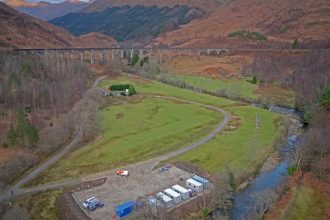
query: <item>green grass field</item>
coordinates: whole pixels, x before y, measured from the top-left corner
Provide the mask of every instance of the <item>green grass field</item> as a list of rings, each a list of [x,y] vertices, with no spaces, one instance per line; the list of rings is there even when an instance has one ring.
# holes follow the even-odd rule
[[[216,97],[204,94],[197,93],[192,91],[178,88],[167,85],[162,83],[156,82],[152,82],[139,78],[135,76],[126,76],[124,77],[117,77],[113,79],[107,80],[102,81],[100,86],[107,87],[111,84],[117,84],[130,83],[134,85],[138,93],[151,94],[155,94],[175,97],[198,102],[205,104],[208,104],[219,107],[222,107],[235,104],[236,102],[228,99]]]
[[[179,156],[172,160],[182,160],[194,164],[211,173],[221,171],[226,167],[248,171],[253,171],[256,165],[264,160],[272,150],[271,146],[276,134],[276,127],[273,123],[278,114],[250,106],[243,106],[237,102],[226,99],[194,92],[155,82],[148,81],[135,76],[123,76],[101,81],[100,86],[107,87],[111,84],[124,83],[133,83],[138,94],[132,97],[120,98],[107,98],[111,100],[124,100],[121,104],[111,105],[102,109],[102,135],[92,143],[73,152],[59,162],[53,167],[42,174],[29,185],[36,185],[71,177],[76,177],[118,167],[150,158],[182,147],[205,136],[223,117],[220,113],[191,104],[175,103],[171,101],[153,97],[150,95],[159,95],[170,96],[220,107],[237,116],[238,122],[237,129],[225,134],[219,134],[214,139],[192,151]],[[261,118],[261,132],[256,136],[255,126],[256,114]],[[134,100],[129,104],[130,99]]]
[[[85,175],[113,168],[148,159],[185,146],[189,143],[206,135],[219,121],[223,120],[223,115],[217,112],[191,104],[175,103],[167,100],[152,98],[147,98],[136,104],[124,104],[116,106],[107,107],[102,110],[102,136],[92,143],[87,146],[75,151],[44,174],[42,180],[44,182],[70,177]]]
[[[256,94],[255,91],[258,87],[258,85],[257,84],[253,84],[245,80],[237,79],[224,79],[222,80],[218,79],[214,79],[202,76],[179,75],[176,75],[177,78],[182,80],[195,87],[199,88],[203,88],[208,90],[214,92],[221,89],[226,90],[226,92],[230,97],[230,95],[244,98],[253,99],[257,99],[260,95]]]
[[[299,220],[303,219],[318,220],[327,220],[326,209],[330,207],[329,206],[330,204],[324,200],[320,194],[311,188],[303,186],[302,186],[295,192],[296,196],[296,198],[289,210],[287,210],[285,215],[281,216],[281,220]]]
[[[243,107],[238,107],[226,108],[225,110],[239,117],[240,119],[239,123],[235,123],[237,128],[231,132],[226,132],[222,134],[219,134],[213,139],[207,143],[191,151],[170,160],[173,161],[185,161],[193,164],[208,172],[212,173],[224,171],[225,168],[229,168],[233,170],[240,171],[252,172],[256,165],[264,160],[272,151],[272,144],[277,132],[274,120],[279,116],[275,113],[249,106],[245,106]],[[260,132],[257,134],[255,124],[257,114],[261,119]]]

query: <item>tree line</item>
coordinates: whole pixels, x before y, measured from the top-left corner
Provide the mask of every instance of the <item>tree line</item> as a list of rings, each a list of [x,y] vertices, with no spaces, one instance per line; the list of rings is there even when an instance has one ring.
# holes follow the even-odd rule
[[[43,55],[16,55],[0,54],[0,102],[4,107],[12,109],[23,108],[31,108],[35,110],[42,109],[51,110],[56,113],[66,112],[78,100],[79,100],[86,89],[86,84],[89,74],[89,70],[85,65],[63,57],[57,53],[47,53]]]
[[[86,65],[74,60],[56,53],[46,53],[42,55],[28,55],[0,54],[0,120],[10,122],[5,124],[6,128],[2,128],[4,134],[0,134],[0,142],[2,147],[7,147],[16,146],[18,152],[8,158],[0,167],[0,190],[4,189],[8,185],[28,169],[38,163],[43,158],[51,154],[67,143],[72,139],[79,129],[83,130],[83,138],[86,139],[94,135],[98,130],[98,110],[100,101],[97,97],[95,90],[86,92],[89,86],[90,71]],[[42,123],[43,119],[47,118],[51,121],[48,123]]]

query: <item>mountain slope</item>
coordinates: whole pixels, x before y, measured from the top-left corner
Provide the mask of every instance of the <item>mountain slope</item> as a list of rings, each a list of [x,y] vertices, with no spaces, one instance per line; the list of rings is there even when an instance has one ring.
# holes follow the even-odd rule
[[[83,10],[85,12],[90,12],[101,11],[107,8],[115,7],[130,6],[135,7],[133,6],[142,5],[148,7],[152,6],[156,6],[161,8],[164,7],[174,7],[180,5],[186,5],[190,7],[196,7],[201,9],[205,11],[212,11],[216,8],[227,2],[231,1],[229,0],[180,0],[178,1],[170,0],[119,0],[95,0],[90,6]]]
[[[329,45],[330,27],[330,4],[328,0],[293,0],[289,1],[285,0],[269,0],[265,1],[257,0],[235,0],[218,9],[206,18],[193,21],[188,24],[183,26],[178,30],[166,33],[154,40],[153,45],[163,44],[170,45],[223,45],[245,41],[245,43],[249,43],[249,39],[241,40],[243,39],[227,38],[230,33],[245,30],[257,32],[267,36],[268,40],[262,43],[273,42],[292,42],[296,37],[301,41],[310,42],[314,41],[323,42],[323,44]]]
[[[55,26],[17,11],[1,2],[0,3],[0,47],[13,48],[37,48],[44,47],[42,48],[63,47],[99,47],[98,42],[100,42],[103,46],[107,41],[107,45],[115,45],[116,43],[112,38],[99,34],[95,34],[88,36],[90,42],[86,42],[86,39],[82,38],[77,38],[64,30]]]
[[[127,6],[106,8],[102,11],[96,12],[81,12],[71,13],[67,15],[50,21],[51,23],[64,28],[76,35],[85,34],[91,32],[100,32],[111,36],[117,40],[122,41],[134,39],[150,39],[164,32],[177,29],[181,24],[186,24],[195,19],[204,16],[204,12],[197,8],[193,8],[186,5],[182,5],[173,7],[163,7],[138,5],[136,6]]]
[[[30,15],[34,17],[39,18],[43,20],[48,20],[65,15],[69,13],[81,10],[89,5],[89,3],[83,2],[76,0],[68,0],[60,3],[38,2],[27,2],[24,0],[6,0],[6,4],[22,12]]]

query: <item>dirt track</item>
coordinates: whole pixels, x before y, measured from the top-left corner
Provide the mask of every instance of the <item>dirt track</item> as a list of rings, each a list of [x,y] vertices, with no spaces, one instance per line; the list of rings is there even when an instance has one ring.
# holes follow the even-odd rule
[[[25,176],[13,185],[7,193],[6,192],[7,196],[15,196],[21,187],[31,180],[33,179],[42,172],[54,164],[71,151],[72,151],[74,147],[78,144],[82,137],[83,133],[81,130],[79,130],[73,140],[66,146],[52,157],[44,163],[39,166],[30,173],[29,174]],[[94,82],[92,88],[96,88],[99,82],[106,77],[107,77],[107,75],[97,78]]]

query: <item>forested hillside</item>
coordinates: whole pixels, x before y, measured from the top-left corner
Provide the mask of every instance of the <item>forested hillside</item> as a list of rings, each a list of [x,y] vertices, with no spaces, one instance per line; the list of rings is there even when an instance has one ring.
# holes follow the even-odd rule
[[[0,190],[11,182],[29,168],[39,162],[42,158],[51,154],[70,140],[76,134],[76,126],[82,127],[90,124],[86,120],[89,116],[96,117],[96,113],[90,110],[98,107],[95,103],[89,105],[88,97],[83,98],[89,86],[89,70],[86,65],[53,53],[48,53],[41,57],[37,55],[18,56],[11,54],[0,54],[0,142],[1,146],[0,151]],[[77,102],[83,99],[83,103]]]
[[[192,20],[203,16],[204,12],[199,9],[186,6],[176,6],[171,8],[167,7],[147,6],[138,5],[133,7],[129,6],[116,7],[108,8],[100,12],[78,13],[71,13],[67,15],[50,21],[51,23],[64,28],[76,35],[80,35],[92,32],[100,32],[110,36],[119,41],[147,38],[151,39],[156,36],[166,31],[170,31],[176,29],[181,25],[189,23]]]

